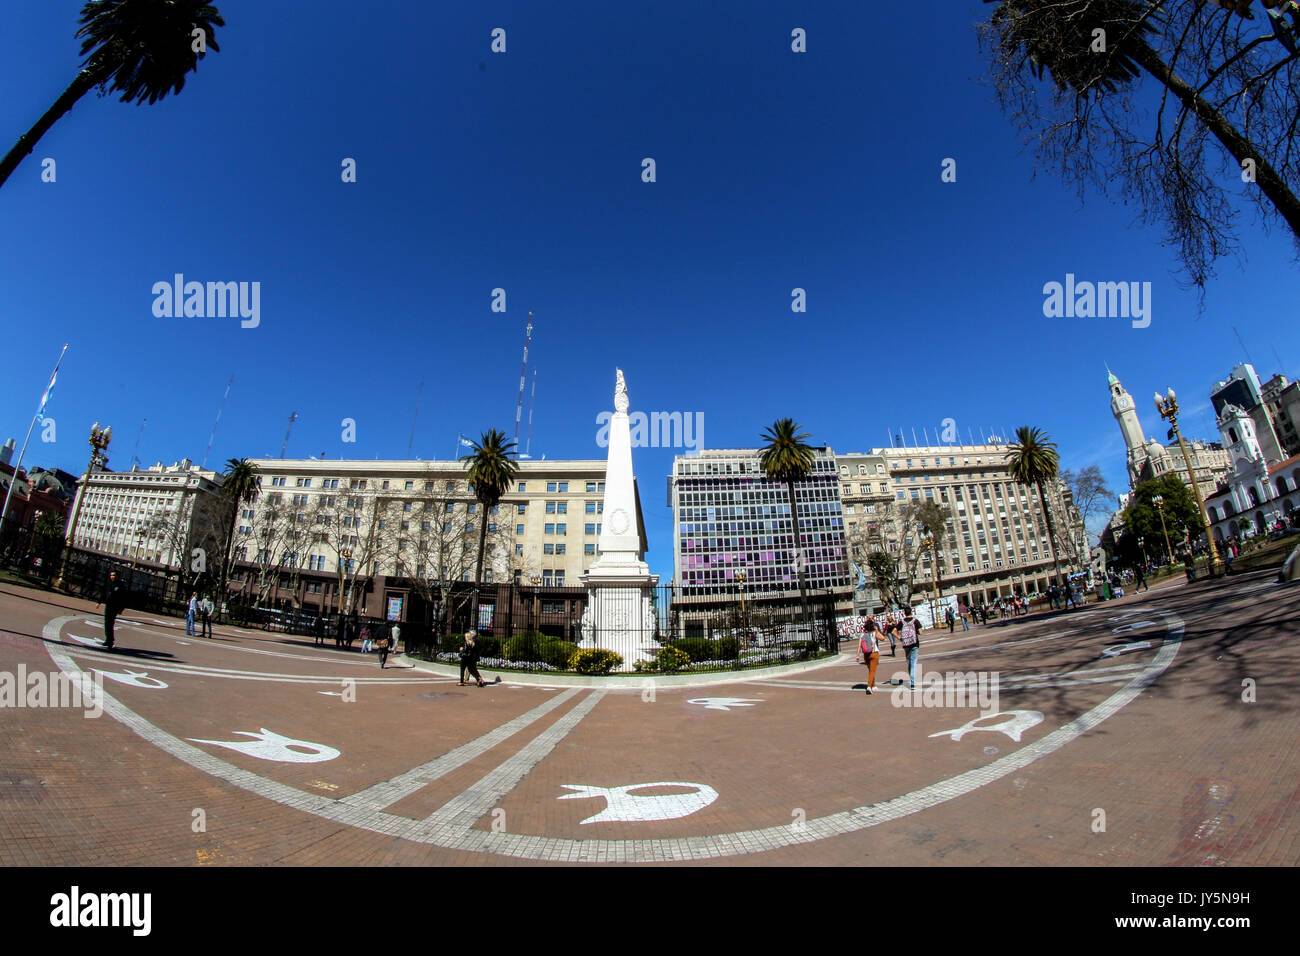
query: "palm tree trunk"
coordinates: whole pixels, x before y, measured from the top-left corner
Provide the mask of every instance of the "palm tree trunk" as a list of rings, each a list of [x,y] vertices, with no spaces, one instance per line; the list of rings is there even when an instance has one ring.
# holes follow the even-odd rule
[[[1051,553],[1054,567],[1057,578],[1062,587],[1069,587],[1062,577],[1057,554],[1056,539],[1053,520],[1047,507],[1042,483],[1038,481],[1036,485],[1040,499],[1040,504],[1043,509],[1044,518],[1047,526],[1049,539],[1049,549]]]
[[[216,616],[220,622],[222,618],[222,609],[226,601],[232,547],[235,521],[238,513],[238,502],[235,502],[230,521],[227,522],[226,541],[224,550],[225,558],[222,565],[219,592],[217,597]]]
[[[793,480],[788,480],[787,484],[793,527],[796,556],[796,570],[799,587],[803,624],[808,625],[808,611],[804,569],[805,563],[802,546],[800,526],[797,511],[797,506]]]
[[[31,153],[43,135],[87,93],[95,84],[84,70],[35,124],[21,136],[0,162],[0,185],[1,187],[25,157]]]
[[[485,506],[483,518],[480,522],[480,531],[478,555],[476,567],[475,584],[471,609],[471,629],[477,630],[478,613],[477,613],[483,570],[486,532],[487,528],[487,507]]]
[[[1296,237],[1300,238],[1300,201],[1278,173],[1235,126],[1168,66],[1154,49],[1144,42],[1136,40],[1132,51],[1133,59],[1162,84],[1188,109],[1195,115],[1238,162],[1248,159],[1255,161],[1255,182],[1290,227]]]

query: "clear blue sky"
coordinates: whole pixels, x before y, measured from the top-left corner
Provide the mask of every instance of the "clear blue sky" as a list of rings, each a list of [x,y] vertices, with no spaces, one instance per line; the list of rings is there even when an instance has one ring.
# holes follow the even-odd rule
[[[289,456],[405,457],[418,382],[425,383],[413,456],[448,458],[458,435],[513,427],[525,314],[537,313],[530,367],[539,369],[532,453],[555,458],[598,457],[596,414],[610,407],[615,366],[624,368],[634,409],[703,413],[707,446],[753,447],[770,421],[790,415],[839,452],[882,446],[893,429],[1037,425],[1059,443],[1064,467],[1099,464],[1117,491],[1126,490],[1121,438],[1108,406],[1105,361],[1135,395],[1146,432],[1163,436],[1148,396],[1173,384],[1184,398],[1186,432],[1214,437],[1207,388],[1245,357],[1231,330],[1235,325],[1262,374],[1298,372],[1300,283],[1288,237],[1243,215],[1244,258],[1223,263],[1200,312],[1158,230],[1136,226],[1134,209],[1094,196],[1082,202],[1049,171],[1036,171],[987,89],[974,27],[992,8],[974,0],[881,12],[879,4],[753,2],[738,8],[690,3],[345,3],[226,3],[219,43],[179,95],[146,108],[88,96],[56,125],[0,192],[0,315],[5,323],[0,435],[20,442],[62,343],[71,343],[50,408],[59,440],[30,449],[27,463],[83,471],[92,420],[114,425],[111,467],[128,468],[141,418],[149,419],[138,454],[146,462],[202,457],[227,378],[236,377],[208,462],[278,454],[290,411],[298,411]],[[40,116],[76,74],[78,1],[11,2],[0,44],[0,143],[5,148]],[[1154,319],[1146,330],[1117,319],[1044,319],[1042,286],[1071,272],[1081,279],[1151,281]],[[152,285],[180,272],[188,279],[261,282],[261,326],[243,330],[236,319],[154,318]],[[671,524],[664,491],[671,450],[636,450],[654,571],[671,574]],[[358,183],[340,182],[342,158],[358,160]],[[807,314],[790,313],[792,288],[807,289]],[[792,28],[807,30],[808,53],[790,52]],[[507,30],[507,53],[489,52],[493,27]],[[41,183],[41,158],[57,160],[57,183]],[[957,159],[958,182],[941,183],[940,161]],[[341,419],[358,421],[356,444],[341,443]],[[657,160],[657,183],[641,182],[642,158]],[[507,313],[490,311],[495,287],[507,289]]]

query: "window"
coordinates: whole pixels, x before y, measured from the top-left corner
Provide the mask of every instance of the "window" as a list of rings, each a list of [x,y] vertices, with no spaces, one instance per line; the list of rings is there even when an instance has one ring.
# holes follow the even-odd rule
[[[545,543],[543,546],[543,553],[547,555],[553,555],[555,552],[555,547],[553,543]]]
[[[558,482],[558,491],[562,493],[568,492],[568,484],[570,484],[567,481],[563,482]]]
[[[454,507],[455,507],[453,502],[445,502],[445,513],[450,514],[454,512]]]
[[[545,504],[545,514],[556,514],[556,501],[547,501]]]
[[[596,525],[593,523],[586,523],[584,526],[584,534],[592,535],[596,533]]]
[[[519,493],[526,493],[526,482],[519,482],[517,489]]]
[[[558,543],[556,546],[556,551],[554,552],[558,555],[562,555],[566,554],[566,544],[562,543]]]
[[[564,586],[565,573],[562,569],[555,572],[555,586],[560,587]]]
[[[411,512],[413,507],[411,502],[405,502],[403,505],[403,512]]]
[[[524,552],[523,545],[521,544],[516,544],[515,549],[515,554],[518,556],[522,556]],[[520,572],[516,569],[516,583],[519,583]]]
[[[526,514],[527,502],[517,504],[517,514]]]
[[[516,534],[521,535],[525,534],[525,524],[516,524]]]
[[[404,490],[413,490],[414,482],[410,480],[404,481]]]
[[[556,525],[556,535],[565,535],[567,526],[565,523],[560,523]]]
[[[557,489],[557,482],[547,482],[547,493],[555,493]]]
[[[584,555],[595,555],[595,545],[590,543],[584,545]]]
[[[555,525],[552,523],[546,523],[544,527],[544,533],[548,535],[553,535],[555,532]]]
[[[596,489],[596,484],[593,480],[585,483],[585,489],[587,493],[594,493]]]
[[[388,490],[390,486],[390,483],[387,479],[382,482],[381,490]]]
[[[457,490],[457,485],[456,481],[452,480],[447,480],[445,487],[446,491],[451,491],[453,492]]]
[[[544,570],[542,576],[543,582],[543,586],[550,587],[553,583],[553,572],[550,570]]]

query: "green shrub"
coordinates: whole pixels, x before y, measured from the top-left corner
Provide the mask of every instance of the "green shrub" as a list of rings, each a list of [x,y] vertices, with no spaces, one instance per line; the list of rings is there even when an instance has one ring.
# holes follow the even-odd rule
[[[575,648],[573,644],[557,636],[545,635],[535,631],[520,633],[504,643],[503,652],[505,658],[512,661],[531,662],[540,662],[562,669],[566,668]]]
[[[660,649],[655,656],[654,662],[657,669],[666,672],[675,672],[689,665],[691,661],[689,655],[678,647],[668,646]]]
[[[585,649],[574,652],[568,663],[569,669],[581,674],[606,674],[623,663],[623,658],[615,652],[604,649]]]
[[[738,639],[733,637],[723,637],[714,642],[716,646],[716,656],[707,659],[720,660],[736,660],[740,655],[740,643]]]
[[[701,661],[715,659],[716,647],[716,642],[704,637],[687,637],[674,642],[671,646],[687,656],[690,661]]]

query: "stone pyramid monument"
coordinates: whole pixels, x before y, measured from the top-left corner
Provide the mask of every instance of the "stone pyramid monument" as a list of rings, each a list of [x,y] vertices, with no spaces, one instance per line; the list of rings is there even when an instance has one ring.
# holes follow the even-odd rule
[[[582,648],[606,648],[623,656],[622,670],[631,670],[634,661],[650,659],[660,646],[655,639],[657,625],[654,595],[659,578],[651,573],[644,559],[643,536],[632,462],[628,393],[621,368],[616,371],[615,412],[610,423],[602,529],[599,541],[600,559],[581,576],[588,593],[588,604],[582,621]]]

